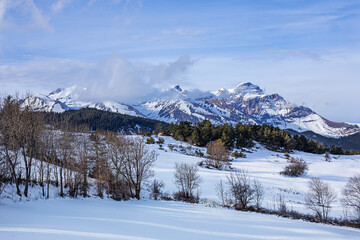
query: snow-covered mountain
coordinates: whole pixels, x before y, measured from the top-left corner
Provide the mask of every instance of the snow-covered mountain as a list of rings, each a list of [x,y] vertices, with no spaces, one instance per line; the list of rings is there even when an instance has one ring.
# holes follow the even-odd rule
[[[292,129],[299,132],[311,131],[324,136],[331,137],[340,137],[360,133],[360,125],[356,124],[332,122],[322,117],[307,107],[297,106],[288,102],[278,94],[273,94],[267,95],[260,87],[248,82],[242,83],[231,89],[223,89],[213,92],[202,92],[197,90],[191,91],[184,90],[179,86],[175,86],[166,91],[162,92],[159,96],[137,105],[133,105],[110,101],[99,102],[85,101],[80,101],[75,87],[64,89],[58,89],[52,92],[48,95],[34,95],[23,100],[23,106],[30,105],[36,110],[41,111],[50,111],[59,112],[71,109],[78,109],[88,107],[125,114],[150,118],[167,122],[177,122],[181,121],[200,122],[206,119],[216,124],[228,123],[233,125],[239,122],[245,123],[260,124],[264,123],[286,129]]]

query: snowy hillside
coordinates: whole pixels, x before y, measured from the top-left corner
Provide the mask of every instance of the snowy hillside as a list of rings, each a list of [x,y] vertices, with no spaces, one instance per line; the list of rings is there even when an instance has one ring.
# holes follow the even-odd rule
[[[101,110],[137,116],[145,117],[170,123],[183,121],[200,122],[206,119],[215,124],[222,124],[226,123],[235,125],[237,122],[256,124],[261,124],[265,123],[269,125],[277,126],[283,129],[292,129],[298,132],[311,131],[320,135],[330,137],[339,137],[352,135],[360,132],[360,124],[342,123],[332,122],[322,117],[310,109],[302,106],[297,106],[288,102],[278,94],[272,94],[268,95],[259,87],[248,82],[242,83],[231,89],[221,89],[212,93],[195,90],[191,91],[183,90],[180,86],[176,86],[143,103],[133,105],[110,101],[97,102],[89,101],[82,101],[80,96],[85,90],[79,90],[75,86],[65,89],[58,89],[48,95],[35,95],[23,100],[23,106],[30,105],[36,110],[41,111],[48,111],[61,112],[65,110],[89,107]]]
[[[288,208],[304,213],[310,213],[305,204],[305,196],[308,190],[308,183],[311,178],[317,177],[331,185],[335,190],[339,198],[342,196],[342,190],[349,178],[356,173],[360,173],[360,155],[348,156],[332,156],[331,162],[326,162],[323,155],[298,152],[289,155],[293,157],[299,157],[303,159],[307,162],[309,169],[303,176],[297,177],[289,177],[278,174],[288,164],[287,160],[282,153],[273,152],[259,145],[252,149],[252,153],[246,153],[247,158],[238,158],[231,162],[231,167],[235,170],[243,170],[248,172],[251,177],[259,180],[264,186],[266,192],[263,205],[264,207],[269,209],[273,208],[274,199],[280,196],[284,197]],[[166,136],[165,141],[166,145],[171,144],[179,147],[177,151],[171,150],[165,146],[165,150],[158,150],[159,154],[155,169],[155,178],[162,180],[165,184],[165,191],[172,193],[176,190],[174,183],[168,179],[173,179],[174,166],[176,162],[199,163],[202,159],[198,157],[185,155],[179,151],[182,149],[189,151],[193,151],[198,148],[205,153],[205,148],[191,147],[185,143],[176,141]],[[221,171],[213,169],[200,168],[200,174],[203,179],[201,187],[201,197],[211,200],[219,201],[214,186],[222,179],[225,183],[230,171]],[[330,215],[336,217],[343,217],[344,212],[340,201],[336,201]],[[155,150],[159,147],[155,145],[151,145]]]
[[[8,187],[2,195],[0,202],[0,239],[86,239],[90,238],[99,239],[249,239],[357,239],[360,235],[360,230],[286,219],[264,214],[236,211],[231,209],[206,207],[206,204],[189,204],[178,202],[155,201],[149,200],[149,194],[145,187],[140,201],[132,200],[125,202],[119,202],[108,199],[91,198],[79,199],[59,198],[58,188],[53,188],[50,200],[42,200],[40,187],[33,187],[28,201],[14,201],[16,194],[14,188]],[[267,150],[258,144],[246,153],[246,158],[237,158],[231,162],[231,169],[236,170],[245,170],[253,180],[258,179],[264,187],[265,195],[261,206],[268,209],[275,209],[276,199],[281,196],[284,200],[288,210],[294,210],[303,214],[312,213],[305,205],[305,196],[308,190],[308,183],[311,178],[316,177],[329,184],[337,192],[337,199],[331,208],[330,215],[339,219],[350,219],[354,217],[351,212],[343,208],[339,200],[342,195],[342,190],[349,178],[356,173],[360,173],[360,155],[350,156],[331,156],[331,161],[327,163],[323,155],[319,155],[300,152],[291,153],[291,157],[300,157],[307,162],[309,169],[305,174],[297,178],[284,176],[279,174],[288,163],[283,154]],[[198,164],[203,158],[192,156],[195,150],[205,152],[205,148],[195,147],[183,142],[176,141],[170,137],[162,137],[166,140],[161,149],[159,144],[146,145],[158,153],[158,157],[154,167],[154,178],[164,183],[163,192],[172,195],[177,189],[174,182],[174,164],[179,163]],[[225,182],[231,171],[204,168],[200,167],[199,173],[202,179],[199,191],[202,202],[211,201],[220,202],[215,190],[215,185],[221,180]],[[92,190],[91,196],[96,196],[96,191]],[[128,136],[133,139],[139,136]]]

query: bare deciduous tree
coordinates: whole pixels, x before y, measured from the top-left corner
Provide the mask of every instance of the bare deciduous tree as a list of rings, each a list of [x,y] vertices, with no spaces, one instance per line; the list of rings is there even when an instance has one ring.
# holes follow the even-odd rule
[[[351,208],[354,212],[357,219],[360,223],[360,174],[357,174],[350,178],[345,187],[343,190],[343,197],[341,201],[345,206]]]
[[[209,142],[207,145],[207,153],[209,156],[209,158],[204,162],[209,166],[211,166],[215,168],[219,169],[229,162],[229,152],[225,147],[223,143],[219,140],[218,140],[214,142]]]
[[[0,114],[0,141],[1,151],[10,169],[12,180],[15,183],[18,196],[22,196],[20,189],[20,183],[21,177],[17,171],[17,167],[19,163],[20,147],[19,143],[21,139],[22,132],[21,121],[21,117],[20,106],[16,98],[15,99],[10,96],[4,98],[2,104],[2,110]]]
[[[43,125],[42,118],[32,110],[30,106],[27,106],[21,113],[22,121],[20,126],[18,126],[22,129],[21,133],[22,132],[19,143],[21,149],[24,162],[25,166],[25,182],[24,195],[27,197],[28,194],[29,184],[31,180],[31,176],[33,164],[33,160],[38,153],[41,147],[41,138],[43,130]]]
[[[70,161],[73,153],[73,134],[69,132],[66,129],[62,131],[58,137],[55,142],[56,144],[56,165],[57,165],[59,169],[60,187],[60,196],[63,197],[64,195],[64,183],[67,181],[64,181],[64,175],[66,168]]]
[[[264,190],[263,186],[259,180],[255,179],[254,179],[253,183],[254,195],[255,205],[258,210],[261,208],[261,203],[264,197]]]
[[[320,222],[327,222],[331,206],[331,205],[336,199],[336,194],[332,188],[331,189],[330,185],[322,181],[318,178],[312,178],[309,183],[309,192],[308,192],[305,200],[306,202],[307,207],[313,211]]]
[[[183,200],[192,202],[195,198],[194,191],[195,190],[199,187],[202,181],[202,180],[198,172],[199,170],[198,166],[196,165],[190,165],[186,163],[176,163],[175,166],[174,179],[175,177],[175,185],[178,187],[180,195],[182,195]]]
[[[117,169],[117,173],[121,176],[128,185],[130,192],[131,197],[136,197],[134,198],[140,199],[140,193],[144,183],[148,181],[153,175],[153,171],[152,168],[157,158],[155,151],[150,151],[147,147],[142,138],[138,138],[132,139],[128,138],[122,138],[121,142],[115,144],[121,144],[121,152],[115,153],[119,155],[112,155],[111,159],[113,166]]]
[[[0,156],[0,197],[6,186],[6,181],[8,177],[8,168],[9,170],[8,164],[5,160],[2,154]]]
[[[221,200],[221,205],[224,206],[225,206],[227,201],[226,200],[226,195],[227,195],[226,191],[226,187],[222,180],[220,180],[215,186],[215,190],[219,199]]]
[[[229,190],[234,200],[235,208],[242,209],[246,209],[251,201],[254,199],[254,190],[251,185],[250,176],[244,171],[233,171],[227,177],[229,188]]]

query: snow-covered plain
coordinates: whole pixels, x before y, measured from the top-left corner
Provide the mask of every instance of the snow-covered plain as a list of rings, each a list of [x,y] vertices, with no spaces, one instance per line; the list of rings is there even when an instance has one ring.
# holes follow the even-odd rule
[[[42,200],[30,202],[11,204],[0,206],[0,239],[8,240],[13,239],[41,240],[58,239],[120,239],[135,240],[168,239],[178,240],[191,239],[197,240],[222,239],[350,239],[359,239],[360,230],[292,220],[266,215],[254,213],[240,212],[227,209],[209,208],[203,205],[158,201],[138,201],[118,202],[110,200],[92,199],[78,200],[64,199],[46,200]]]
[[[177,202],[155,201],[148,200],[148,193],[144,190],[142,200],[138,201],[118,202],[108,199],[89,198],[77,200],[67,199],[35,200],[40,194],[40,188],[32,189],[31,200],[14,203],[8,199],[0,199],[0,239],[111,239],[245,239],[360,239],[360,230],[286,219],[273,216],[255,213],[239,212],[234,210],[221,208],[210,208],[200,204],[189,204]],[[324,156],[299,152],[291,153],[292,157],[300,157],[308,163],[310,169],[303,176],[296,178],[283,176],[278,173],[288,164],[282,153],[272,152],[258,145],[245,155],[248,157],[235,159],[230,166],[235,170],[245,170],[253,179],[257,179],[263,184],[265,191],[265,198],[262,206],[269,209],[275,208],[274,203],[276,198],[280,196],[284,198],[288,208],[304,213],[312,213],[304,206],[304,198],[308,188],[307,184],[310,178],[317,177],[331,185],[337,193],[340,200],[342,190],[349,178],[356,173],[360,173],[360,156],[332,156],[331,162],[326,162]],[[176,191],[173,179],[174,166],[176,162],[183,162],[195,164],[204,159],[187,155],[183,152],[192,152],[196,149],[205,152],[205,148],[196,148],[168,137],[164,137],[165,143],[162,150],[157,143],[148,146],[158,152],[158,158],[154,168],[155,178],[166,183],[163,191],[171,194]],[[222,179],[225,183],[230,171],[201,168],[199,172],[203,180],[200,189],[200,198],[219,202],[214,186]],[[331,210],[331,217],[344,218],[351,217],[351,213],[344,210],[338,199]],[[176,150],[170,150],[168,144],[172,144]],[[52,196],[57,197],[54,189]]]

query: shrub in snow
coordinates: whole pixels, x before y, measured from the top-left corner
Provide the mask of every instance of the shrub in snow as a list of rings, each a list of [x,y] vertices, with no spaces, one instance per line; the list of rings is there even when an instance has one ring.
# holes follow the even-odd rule
[[[150,189],[149,187],[150,193],[150,195],[151,199],[156,200],[157,200],[161,197],[162,193],[162,190],[160,190],[164,187],[164,183],[161,181],[157,181],[159,180],[154,179],[152,183],[150,185]]]
[[[325,154],[324,158],[325,156],[325,161],[326,161],[330,162],[331,160],[330,153],[327,151],[326,150]]]
[[[244,154],[241,150],[240,152],[236,151],[235,150],[232,154],[232,157],[237,158],[241,158],[239,157],[243,158],[246,158],[246,154]]]
[[[165,140],[163,139],[165,138],[159,137],[157,143],[158,144],[164,144]]]
[[[151,137],[150,137],[146,140],[146,144],[154,144],[155,142],[155,140]]]
[[[298,158],[290,158],[290,164],[286,166],[282,172],[280,172],[280,174],[288,176],[297,177],[305,173],[306,170],[308,170],[308,166],[306,162],[302,159]]]

